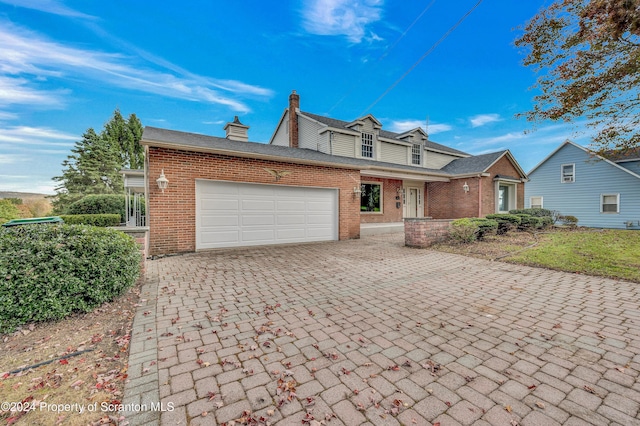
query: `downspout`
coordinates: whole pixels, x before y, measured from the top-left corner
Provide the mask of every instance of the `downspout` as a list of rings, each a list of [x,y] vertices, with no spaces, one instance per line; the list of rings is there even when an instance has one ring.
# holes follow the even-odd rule
[[[482,217],[482,176],[478,174],[478,218]]]

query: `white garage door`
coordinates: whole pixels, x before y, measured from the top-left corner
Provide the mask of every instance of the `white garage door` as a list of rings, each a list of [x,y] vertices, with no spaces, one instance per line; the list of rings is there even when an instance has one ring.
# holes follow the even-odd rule
[[[232,182],[196,180],[196,249],[260,245],[286,243],[338,240],[337,211],[337,190],[333,189],[240,183]]]

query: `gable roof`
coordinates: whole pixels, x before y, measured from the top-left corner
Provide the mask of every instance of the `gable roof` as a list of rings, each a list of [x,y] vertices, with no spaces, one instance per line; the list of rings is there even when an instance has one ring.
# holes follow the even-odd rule
[[[306,117],[326,125],[333,128],[342,129],[349,131],[353,130],[348,126],[351,125],[358,120],[352,122],[348,122],[311,113],[301,111],[300,114]],[[427,140],[423,143],[425,147],[432,150],[452,154],[458,156],[469,156],[470,154]],[[407,134],[407,132],[401,134],[380,129],[379,134],[381,138],[391,139],[401,141],[399,137]]]
[[[567,145],[570,145],[579,149],[583,151],[587,154],[623,171],[630,174],[635,177],[640,179],[640,175],[639,175],[624,167],[614,162],[599,155],[588,149],[569,140],[567,140],[561,144],[553,151],[546,157],[529,171],[529,175],[531,174],[543,164],[556,154],[560,150]]]
[[[485,173],[498,161],[503,157],[507,157],[519,173],[522,178],[526,178],[527,174],[523,171],[509,150],[505,150],[492,153],[456,159],[451,162],[442,168],[442,170],[452,174],[462,174]]]
[[[349,157],[337,156],[302,148],[294,148],[254,142],[237,141],[224,138],[145,126],[140,143],[143,145],[198,152],[203,152],[269,160],[290,162],[302,164],[312,164],[360,170],[381,170],[402,172],[448,179],[450,174],[440,170]]]

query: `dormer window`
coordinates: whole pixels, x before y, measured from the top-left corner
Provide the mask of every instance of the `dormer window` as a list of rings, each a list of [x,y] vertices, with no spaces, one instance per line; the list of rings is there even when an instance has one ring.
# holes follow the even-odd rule
[[[412,147],[411,156],[412,164],[415,165],[421,165],[422,163],[422,145],[418,144],[413,144]]]
[[[362,133],[361,137],[362,141],[362,149],[361,154],[363,158],[373,158],[373,152],[374,148],[373,141],[373,134],[371,133]]]

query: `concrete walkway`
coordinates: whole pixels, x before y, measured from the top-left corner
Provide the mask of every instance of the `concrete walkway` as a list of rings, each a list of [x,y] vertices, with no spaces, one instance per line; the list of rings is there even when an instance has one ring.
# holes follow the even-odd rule
[[[640,292],[638,284],[473,259],[461,256],[403,247],[402,235],[371,236],[360,240],[291,246],[277,246],[190,254],[149,261],[142,305],[135,319],[130,351],[129,380],[124,394],[125,413],[131,425],[215,425],[236,420],[235,424],[310,425],[535,425],[640,425]]]

